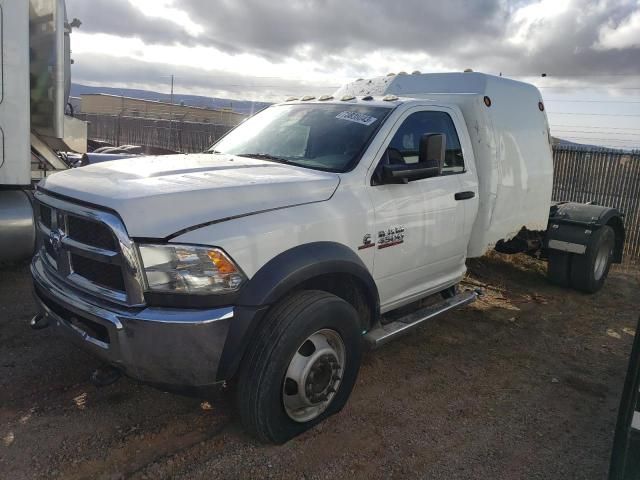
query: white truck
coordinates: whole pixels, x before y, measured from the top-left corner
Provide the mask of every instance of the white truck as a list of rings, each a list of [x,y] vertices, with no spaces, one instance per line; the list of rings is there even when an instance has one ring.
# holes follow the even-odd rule
[[[244,122],[202,154],[141,158],[104,163],[50,175],[37,188],[39,248],[31,267],[40,313],[32,322],[35,328],[53,325],[127,376],[167,388],[205,388],[230,383],[236,392],[240,418],[249,431],[264,441],[283,442],[340,410],[350,396],[365,347],[377,347],[441,313],[475,300],[477,293],[456,288],[464,276],[466,258],[482,256],[489,249],[535,253],[550,260],[549,275],[557,283],[592,292],[601,288],[612,262],[621,262],[624,231],[621,213],[614,209],[590,204],[552,204],[552,147],[546,115],[539,91],[531,85],[479,73],[393,75],[350,83],[331,96],[297,98],[268,108]],[[100,382],[112,379],[109,368],[96,377]]]
[[[24,260],[33,256],[36,235],[32,202],[33,185],[49,173],[69,168],[70,164],[55,152],[75,150],[82,153],[86,151],[87,129],[86,123],[65,114],[70,86],[70,33],[77,20],[67,23],[64,0],[0,0],[0,240],[0,263]]]

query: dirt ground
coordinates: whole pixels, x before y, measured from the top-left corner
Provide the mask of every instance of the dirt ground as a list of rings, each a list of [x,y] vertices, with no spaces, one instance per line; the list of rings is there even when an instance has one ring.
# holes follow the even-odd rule
[[[544,264],[525,257],[508,258],[496,255],[471,263],[467,286],[487,284],[486,296],[474,304],[438,318],[416,332],[367,355],[351,400],[342,412],[311,431],[280,447],[260,445],[243,433],[227,398],[212,403],[167,393],[125,379],[99,390],[88,383],[89,374],[100,363],[57,337],[50,329],[34,332],[27,325],[35,311],[26,265],[0,271],[0,479],[60,478],[196,478],[314,478],[545,479],[601,479],[606,477],[617,409],[633,335],[640,310],[640,274],[636,268],[615,268],[602,292],[590,296],[552,286],[544,279]]]

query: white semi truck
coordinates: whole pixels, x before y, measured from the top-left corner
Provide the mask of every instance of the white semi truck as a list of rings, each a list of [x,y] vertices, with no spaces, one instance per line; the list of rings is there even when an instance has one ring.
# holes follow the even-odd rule
[[[531,85],[485,74],[469,73],[395,75],[350,83],[331,96],[305,97],[271,106],[238,126],[204,153],[108,162],[50,175],[39,184],[36,193],[39,248],[31,267],[40,314],[32,321],[35,328],[53,326],[127,376],[168,388],[203,388],[233,384],[241,419],[248,430],[265,441],[283,442],[342,409],[355,383],[364,347],[376,348],[439,314],[475,300],[477,293],[456,288],[464,275],[466,258],[481,256],[490,249],[534,253],[549,260],[549,277],[556,283],[593,293],[603,285],[611,263],[621,261],[625,230],[620,211],[593,204],[551,203],[553,170],[550,131],[539,91]],[[98,379],[113,379],[108,368]]]
[[[65,115],[70,83],[70,51],[69,36],[72,27],[66,20],[64,0],[0,0],[0,54],[1,60],[0,75],[0,263],[27,259],[33,255],[36,237],[32,201],[33,185],[49,173],[70,167],[55,151],[86,151],[87,128],[85,123]]]

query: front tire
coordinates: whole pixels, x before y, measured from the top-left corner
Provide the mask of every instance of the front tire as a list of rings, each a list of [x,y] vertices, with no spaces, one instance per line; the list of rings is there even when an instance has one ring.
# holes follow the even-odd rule
[[[336,296],[322,291],[302,291],[289,296],[274,307],[268,315],[254,342],[250,347],[241,367],[238,380],[237,403],[242,423],[248,432],[265,442],[284,443],[341,410],[346,403],[355,383],[362,356],[362,337],[358,314],[350,304]]]

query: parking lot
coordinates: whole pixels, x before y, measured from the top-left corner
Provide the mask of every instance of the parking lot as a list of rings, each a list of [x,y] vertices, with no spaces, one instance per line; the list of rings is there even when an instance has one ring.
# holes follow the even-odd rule
[[[27,325],[36,308],[31,298],[29,273],[25,264],[0,271],[0,478],[288,478],[486,478],[497,479],[604,478],[607,471],[617,409],[640,305],[640,272],[634,267],[615,268],[601,293],[587,295],[549,285],[544,277],[544,264],[524,256],[494,256],[469,262],[470,273],[464,287],[484,286],[487,295],[474,304],[441,317],[416,332],[367,355],[351,400],[343,411],[315,429],[281,447],[260,445],[242,432],[227,397],[209,401],[166,393],[127,379],[98,390],[87,381],[99,362],[59,338],[49,329],[33,332]]]

